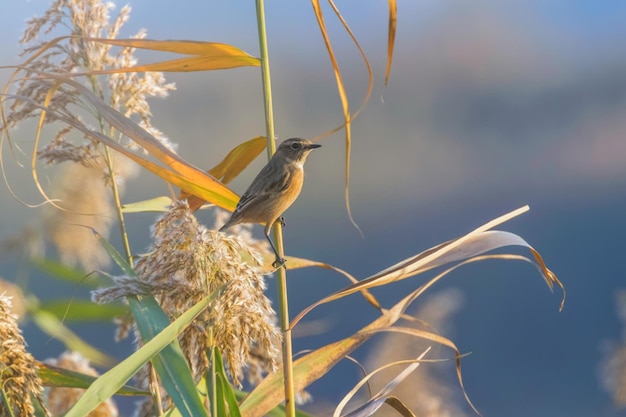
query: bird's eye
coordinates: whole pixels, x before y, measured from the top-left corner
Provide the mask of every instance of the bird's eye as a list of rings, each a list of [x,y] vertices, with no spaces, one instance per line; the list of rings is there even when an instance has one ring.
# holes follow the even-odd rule
[[[296,142],[290,145],[290,148],[293,150],[299,150],[300,148],[300,144]]]

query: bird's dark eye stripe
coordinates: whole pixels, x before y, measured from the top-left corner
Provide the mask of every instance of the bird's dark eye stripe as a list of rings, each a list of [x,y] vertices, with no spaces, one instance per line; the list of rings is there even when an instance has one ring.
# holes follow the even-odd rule
[[[295,150],[299,149],[300,145],[297,143],[293,143],[291,146],[291,148]]]

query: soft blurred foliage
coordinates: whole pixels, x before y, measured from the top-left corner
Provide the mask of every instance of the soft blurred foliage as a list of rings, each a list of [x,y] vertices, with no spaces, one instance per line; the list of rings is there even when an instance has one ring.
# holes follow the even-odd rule
[[[377,77],[372,101],[353,126],[352,205],[354,216],[366,235],[364,241],[348,221],[343,200],[343,144],[339,134],[323,141],[323,150],[308,165],[303,194],[286,215],[286,254],[304,256],[337,265],[362,278],[417,251],[466,232],[489,219],[528,202],[532,210],[512,224],[539,252],[568,287],[569,299],[564,312],[557,315],[558,297],[548,295],[530,268],[496,264],[472,266],[450,278],[466,296],[462,311],[455,318],[455,341],[462,351],[474,353],[464,360],[465,383],[470,396],[484,415],[532,416],[621,416],[597,380],[602,340],[618,339],[622,326],[612,307],[615,289],[624,282],[623,253],[626,171],[626,55],[622,52],[626,29],[626,4],[620,2],[539,0],[398,1],[398,32],[389,88],[383,88],[386,47],[386,1],[338,4],[371,59]],[[235,144],[264,133],[258,70],[248,68],[208,74],[180,74],[169,77],[179,88],[168,100],[153,103],[154,121],[177,144],[180,155],[201,168],[213,167]],[[277,129],[280,138],[319,135],[341,123],[340,108],[331,70],[308,2],[274,2],[267,9]],[[127,36],[146,26],[154,39],[192,39],[227,42],[254,54],[258,51],[253,8],[234,3],[172,2],[139,0],[134,2]],[[2,6],[0,63],[17,64],[17,40],[26,20],[46,7],[37,2],[14,1]],[[300,271],[292,273],[293,312],[345,285],[329,272]],[[327,17],[352,102],[361,99],[367,81],[358,56],[337,22]],[[13,260],[3,257],[0,273],[5,278],[17,277],[39,296],[84,293],[85,287],[63,286],[36,274],[26,278]],[[366,319],[361,301],[355,295],[353,304],[330,305],[310,318],[332,320],[327,340],[338,339],[340,321],[354,329]],[[1,237],[15,234],[37,214],[14,201],[4,188],[2,192]],[[30,203],[40,202],[27,169],[18,168],[4,148],[9,183]],[[143,173],[139,181],[128,183],[125,200],[131,202],[167,193],[164,183]],[[133,222],[136,250],[147,246],[149,218]],[[30,343],[34,355],[40,359],[58,354],[59,345],[52,340],[44,344]],[[261,157],[232,184],[240,193],[264,163]],[[346,364],[335,372],[338,386],[358,379],[358,370]],[[311,391],[319,400],[340,398],[344,394],[325,385]],[[15,133],[27,156],[33,133],[24,127]],[[410,283],[378,293],[379,299],[391,303]],[[28,158],[15,149],[15,158],[28,166]],[[26,329],[26,337],[41,341],[41,335]],[[95,336],[108,341],[112,329]],[[300,348],[310,347],[310,339],[302,339]],[[318,334],[312,340],[321,344],[325,340]]]

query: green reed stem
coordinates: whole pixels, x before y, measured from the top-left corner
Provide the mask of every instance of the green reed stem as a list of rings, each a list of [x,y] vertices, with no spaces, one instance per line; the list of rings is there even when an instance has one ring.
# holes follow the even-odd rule
[[[124,217],[119,189],[117,185],[114,170],[114,163],[112,159],[112,153],[109,147],[105,145],[105,151],[107,166],[109,172],[112,190],[120,232],[124,248],[124,252],[128,262],[132,267],[133,263],[132,254],[129,241]]]
[[[286,268],[282,267],[277,270],[279,321],[283,338],[282,347],[286,416],[295,417],[295,396],[293,376],[293,359],[291,332],[289,328],[289,319],[286,274]],[[261,66],[265,113],[268,159],[273,155],[276,149],[272,102],[271,81],[264,6],[264,0],[256,0],[257,21],[261,61]],[[284,252],[282,234],[282,228],[279,221],[273,225],[273,234],[275,246],[281,257],[284,257]]]
[[[217,417],[218,415],[217,400],[218,402],[217,395],[216,360],[215,347],[211,347],[210,350],[207,352],[209,356],[210,367],[207,375],[205,375],[207,383],[207,394],[209,398],[210,416]],[[211,328],[209,331],[210,332],[209,337],[211,341],[211,346],[213,345],[213,333]]]
[[[132,254],[125,224],[125,219],[123,214],[120,193],[116,182],[112,150],[108,146],[104,146],[107,168],[110,177],[112,192],[115,204],[117,218],[121,237],[124,247],[124,251],[129,265],[133,266]],[[98,77],[96,75],[88,76],[93,92],[101,98],[103,98],[102,89],[98,81]],[[101,132],[105,135],[105,122],[102,117],[98,117]],[[112,138],[113,129],[108,133]]]

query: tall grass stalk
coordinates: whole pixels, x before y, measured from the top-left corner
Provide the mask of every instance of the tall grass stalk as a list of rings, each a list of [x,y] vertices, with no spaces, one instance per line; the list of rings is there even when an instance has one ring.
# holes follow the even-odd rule
[[[110,177],[112,194],[114,199],[114,203],[121,237],[127,262],[131,265],[133,264],[132,254],[124,217],[119,189],[117,185],[115,177],[114,162],[112,157],[110,148],[105,146],[105,152],[107,167]]]
[[[278,294],[278,310],[279,322],[282,335],[282,355],[286,412],[287,417],[295,417],[295,393],[293,379],[292,342],[289,326],[289,317],[286,272],[286,268],[280,267],[277,272]],[[268,159],[272,157],[276,149],[275,140],[270,69],[266,27],[264,5],[264,0],[256,0],[257,22],[259,37],[260,56],[266,127]],[[277,221],[273,227],[273,232],[275,245],[282,258],[284,252],[282,234],[282,226]]]

